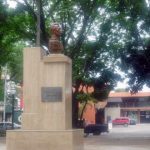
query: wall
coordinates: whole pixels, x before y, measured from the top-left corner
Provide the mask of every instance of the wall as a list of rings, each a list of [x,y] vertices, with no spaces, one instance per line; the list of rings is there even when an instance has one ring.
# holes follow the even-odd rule
[[[111,120],[115,119],[116,117],[120,117],[120,107],[108,108],[106,106],[105,111],[105,119],[106,123],[108,119],[107,119],[109,115],[111,118]]]
[[[88,104],[87,104],[83,114],[83,117],[87,125],[88,124],[95,124],[95,112],[96,114],[95,109],[94,103],[90,103]]]

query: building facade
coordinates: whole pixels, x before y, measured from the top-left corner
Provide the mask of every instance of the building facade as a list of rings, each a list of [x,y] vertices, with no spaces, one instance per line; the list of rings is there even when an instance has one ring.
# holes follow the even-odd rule
[[[110,93],[107,103],[107,105],[105,108],[105,121],[107,121],[109,117],[112,120],[118,117],[128,117],[137,121],[137,123],[150,123],[150,92],[140,92],[136,94],[132,95],[130,93],[126,92],[119,92],[115,93]]]

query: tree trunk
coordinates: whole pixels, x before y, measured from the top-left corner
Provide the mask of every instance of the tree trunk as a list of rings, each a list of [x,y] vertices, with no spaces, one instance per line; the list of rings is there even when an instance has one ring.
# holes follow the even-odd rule
[[[37,8],[37,28],[36,41],[36,46],[40,46],[41,36],[41,0],[36,0]]]
[[[2,77],[2,67],[0,65],[0,81]]]
[[[84,105],[80,116],[80,120],[84,119],[83,118],[83,114],[87,104],[87,100]]]
[[[78,100],[76,99],[77,93],[76,89],[75,91],[72,95],[72,127],[74,128],[78,128]]]

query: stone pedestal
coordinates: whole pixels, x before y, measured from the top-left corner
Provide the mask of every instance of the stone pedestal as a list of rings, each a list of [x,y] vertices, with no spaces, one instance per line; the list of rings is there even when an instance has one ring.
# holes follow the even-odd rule
[[[83,150],[83,134],[81,131],[81,130],[46,130],[17,130],[15,131],[11,131],[7,132],[7,150]]]
[[[26,48],[24,51],[24,98],[25,106],[24,111],[22,117],[22,126],[21,130],[13,130],[7,132],[6,142],[7,146],[7,150],[55,150],[83,150],[83,130],[73,130],[72,127],[72,91],[72,64],[71,59],[66,56],[62,54],[52,54],[48,56],[41,57],[41,48]]]

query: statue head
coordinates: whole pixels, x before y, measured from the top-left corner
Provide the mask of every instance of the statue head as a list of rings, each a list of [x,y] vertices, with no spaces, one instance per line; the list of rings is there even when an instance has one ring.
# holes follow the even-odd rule
[[[61,28],[58,23],[53,23],[50,28],[51,33],[51,37],[49,41],[49,49],[50,53],[56,53],[54,54],[58,53],[56,54],[61,53],[62,53],[63,49],[63,46],[60,40],[60,37],[62,32]]]
[[[50,29],[52,36],[57,36],[55,37],[60,38],[60,36],[62,32],[61,28],[58,23],[53,23],[50,28]]]

